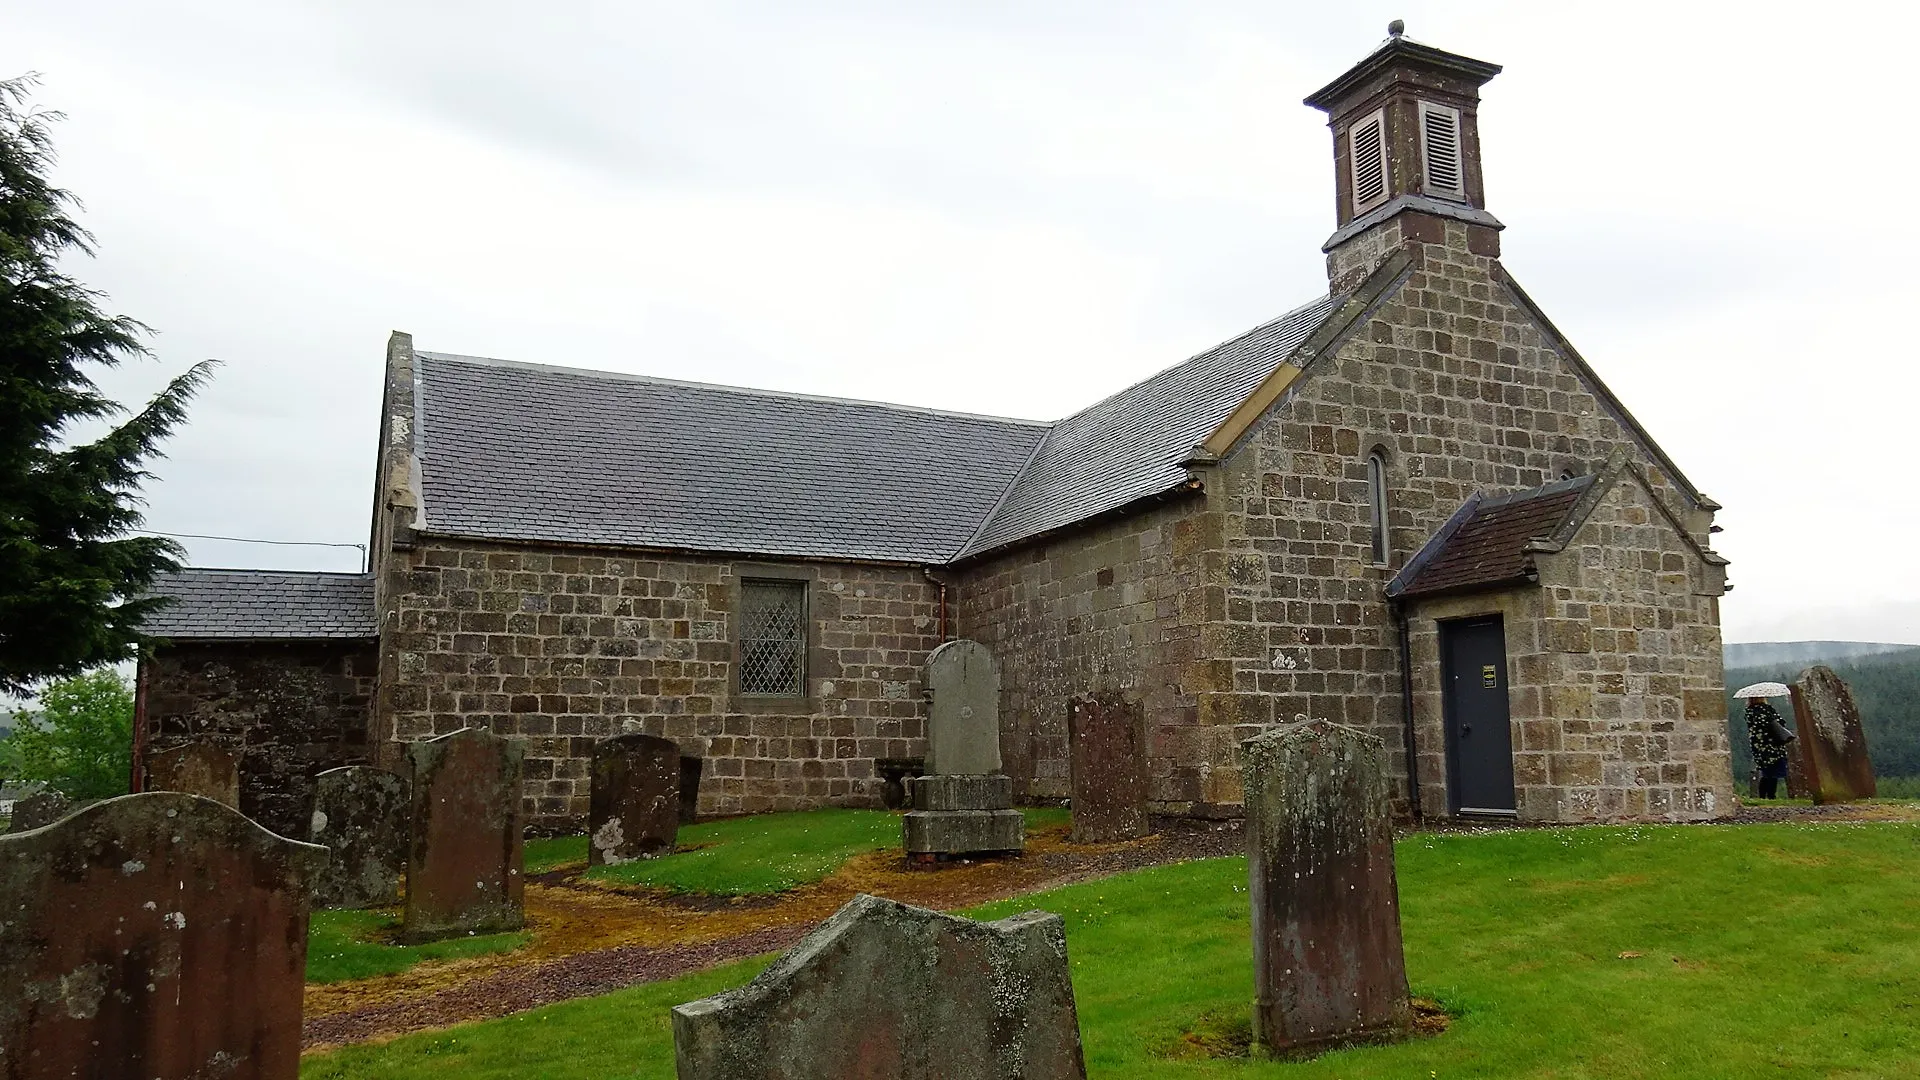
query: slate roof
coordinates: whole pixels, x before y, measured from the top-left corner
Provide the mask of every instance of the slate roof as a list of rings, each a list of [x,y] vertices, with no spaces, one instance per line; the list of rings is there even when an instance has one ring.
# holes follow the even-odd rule
[[[1388,589],[1391,595],[1412,597],[1506,585],[1530,580],[1533,569],[1532,553],[1527,550],[1532,540],[1554,536],[1596,480],[1594,474],[1556,482],[1537,488],[1490,497],[1474,496],[1408,563]]]
[[[148,617],[140,629],[149,636],[174,640],[294,640],[374,638],[377,634],[373,581],[371,575],[191,568],[157,579],[152,592],[173,599]]]
[[[1071,524],[1181,485],[1188,477],[1181,463],[1308,337],[1345,298],[1322,297],[1130,387],[1055,424],[1002,503],[960,555],[977,554]]]
[[[785,556],[941,563],[951,558],[980,525],[1049,428],[1044,423],[518,363],[419,351],[414,450],[419,457],[426,531],[482,538],[691,549]]]

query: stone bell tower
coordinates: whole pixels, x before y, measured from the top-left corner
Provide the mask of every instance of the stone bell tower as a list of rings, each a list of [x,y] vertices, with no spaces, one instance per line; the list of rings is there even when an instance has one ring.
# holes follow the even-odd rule
[[[1480,87],[1501,71],[1500,66],[1445,51],[1405,38],[1403,22],[1393,21],[1386,41],[1349,70],[1305,99],[1305,104],[1326,111],[1334,140],[1337,229],[1322,247],[1329,254],[1329,274],[1337,289],[1356,273],[1362,274],[1404,241],[1440,242],[1448,220],[1464,223],[1473,252],[1497,257],[1500,222],[1485,209],[1477,113]],[[1389,224],[1397,227],[1392,238],[1383,234]]]

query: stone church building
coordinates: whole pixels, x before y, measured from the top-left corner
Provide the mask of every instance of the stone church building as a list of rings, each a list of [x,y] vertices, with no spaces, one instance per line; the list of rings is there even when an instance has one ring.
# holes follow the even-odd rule
[[[1693,486],[1499,261],[1501,228],[1484,199],[1477,107],[1496,66],[1395,36],[1305,101],[1330,117],[1337,210],[1324,295],[1052,424],[429,352],[401,333],[389,341],[369,576],[189,570],[164,586],[179,600],[149,627],[161,642],[141,669],[141,751],[204,736],[243,748],[247,808],[265,821],[295,820],[306,777],[335,763],[397,762],[401,743],[474,724],[526,740],[530,821],[556,828],[585,816],[590,744],[636,723],[700,758],[703,814],[881,803],[884,777],[924,753],[922,665],[932,648],[957,636],[984,642],[1002,664],[1002,753],[1024,801],[1069,799],[1068,702],[1095,693],[1139,715],[1155,813],[1212,817],[1239,813],[1238,743],[1261,726],[1303,715],[1359,726],[1385,739],[1404,809],[1430,816],[1513,816],[1532,821],[1705,820],[1733,809],[1718,612],[1727,563],[1710,549],[1715,504]]]

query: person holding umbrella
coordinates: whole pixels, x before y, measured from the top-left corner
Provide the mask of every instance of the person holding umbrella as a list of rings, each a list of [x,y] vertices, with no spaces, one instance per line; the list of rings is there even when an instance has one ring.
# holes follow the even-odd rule
[[[1757,781],[1757,793],[1760,798],[1770,800],[1777,797],[1778,784],[1788,776],[1787,745],[1796,738],[1767,698],[1788,696],[1789,688],[1779,682],[1761,682],[1737,690],[1735,697],[1747,699],[1746,722]]]

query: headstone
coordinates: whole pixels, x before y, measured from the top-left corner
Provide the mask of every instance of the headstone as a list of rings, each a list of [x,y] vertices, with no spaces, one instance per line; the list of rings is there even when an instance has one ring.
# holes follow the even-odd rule
[[[237,756],[224,748],[208,742],[191,742],[149,755],[146,789],[199,795],[235,809],[239,808],[239,773]]]
[[[490,933],[518,929],[523,925],[523,836],[521,790],[524,749],[518,742],[469,728],[407,746],[410,767],[410,850],[402,937],[414,942],[461,934]]]
[[[1243,743],[1256,999],[1253,1038],[1273,1056],[1304,1057],[1344,1044],[1392,1040],[1409,1032],[1412,1020],[1397,897],[1387,771],[1382,742],[1374,736],[1320,719],[1276,727]]]
[[[1877,792],[1876,778],[1868,753],[1858,709],[1848,687],[1829,667],[1818,665],[1805,670],[1790,687],[1797,738],[1792,752],[1799,754],[1809,793],[1816,804],[1843,802],[1874,797]]]
[[[70,797],[58,791],[46,790],[16,801],[12,808],[8,830],[9,834],[40,828],[53,823],[73,811],[76,805]]]
[[[699,785],[703,774],[703,758],[682,753],[679,762],[679,825],[694,824],[697,818]]]
[[[875,762],[875,770],[882,782],[882,804],[885,809],[894,810],[909,808],[911,804],[908,786],[910,778],[925,775],[924,758],[877,758]]]
[[[1076,843],[1106,843],[1139,838],[1149,831],[1145,724],[1141,707],[1117,695],[1080,695],[1071,700],[1068,723],[1072,821],[1070,839]]]
[[[310,886],[327,855],[325,849],[275,836],[227,806],[191,795],[155,791],[95,803],[42,830],[0,838],[0,910],[6,913],[0,956],[0,1076],[261,1080],[295,1080],[299,1067]]]
[[[928,860],[965,854],[1015,852],[1024,848],[1024,817],[1011,806],[1012,780],[1001,773],[998,715],[999,677],[995,663],[985,645],[961,638],[941,645],[928,657],[927,682],[931,696],[927,726],[928,750],[925,775],[909,779],[912,806],[903,821],[903,843],[909,855]]]
[[[681,813],[680,786],[681,759],[677,745],[669,739],[634,732],[605,739],[595,744],[591,757],[588,866],[611,865],[673,853]]]
[[[927,662],[927,685],[930,691],[926,769],[929,774],[974,775],[999,773],[1002,768],[998,717],[999,683],[998,669],[988,648],[977,641],[959,639],[942,644],[931,653]]]
[[[400,879],[407,865],[410,805],[405,779],[389,771],[364,766],[349,766],[322,771],[315,777],[309,841],[328,847],[333,855],[314,886],[314,905],[329,908],[361,908],[393,904],[399,897]]]
[[[985,924],[861,894],[744,987],[672,1009],[678,1080],[894,1080],[1084,1080],[1086,1072],[1060,916],[1036,911]]]

